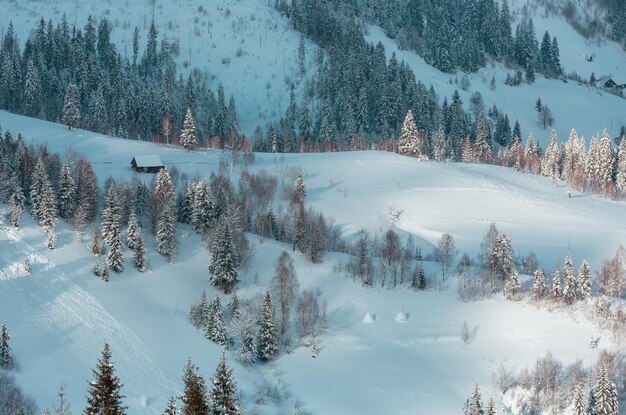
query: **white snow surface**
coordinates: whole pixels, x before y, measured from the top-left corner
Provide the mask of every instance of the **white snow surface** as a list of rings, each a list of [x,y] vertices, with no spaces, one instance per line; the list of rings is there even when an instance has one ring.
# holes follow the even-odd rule
[[[344,254],[327,254],[322,264],[312,265],[299,253],[292,253],[301,289],[318,289],[328,308],[328,331],[317,346],[318,358],[312,360],[309,349],[301,347],[270,365],[245,368],[228,358],[251,411],[255,386],[265,378],[281,378],[290,392],[290,401],[281,404],[286,412],[298,397],[313,414],[458,414],[475,381],[479,381],[485,394],[497,396],[491,377],[500,364],[519,370],[551,349],[566,365],[579,359],[588,364],[595,360],[603,347],[612,347],[610,337],[581,315],[559,307],[554,312],[525,301],[514,302],[498,297],[470,304],[457,301],[455,277],[440,288],[421,292],[361,287],[359,283],[333,272],[335,262],[348,260]],[[179,254],[173,265],[155,253],[153,236],[146,235],[149,269],[144,275],[134,271],[127,251],[125,272],[105,284],[90,273],[94,260],[88,249],[89,239],[81,244],[68,224],[59,225],[58,249],[49,252],[43,232],[26,214],[20,231],[9,228],[5,205],[0,228],[0,314],[11,329],[12,344],[21,368],[16,380],[43,408],[52,406],[59,384],[64,382],[73,413],[83,410],[87,385],[105,340],[109,341],[130,414],[160,414],[169,396],[182,392],[182,369],[188,356],[198,364],[207,379],[212,375],[222,351],[191,326],[185,313],[206,288],[210,299],[216,293],[207,283],[207,252],[203,241],[188,228],[179,226]],[[594,269],[602,257],[612,255],[620,243],[626,243],[626,220],[623,203],[607,201],[590,195],[568,198],[563,184],[496,166],[423,162],[382,152],[288,155],[257,154],[252,170],[265,170],[284,178],[295,165],[303,168],[308,203],[332,216],[349,239],[362,227],[379,234],[389,228],[391,211],[396,228],[413,234],[426,255],[444,232],[452,234],[461,250],[475,256],[490,221],[510,236],[517,254],[536,252],[541,265],[550,270],[570,252],[576,265],[589,258]],[[166,165],[191,175],[208,176],[228,154],[212,150],[186,151],[134,141],[116,139],[0,111],[2,130],[23,133],[28,143],[46,144],[50,151],[65,154],[69,148],[90,158],[101,185],[109,175],[121,179],[133,177],[129,164],[133,154],[157,154]],[[242,271],[239,295],[244,299],[262,293],[268,287],[278,255],[291,247],[249,235],[257,253],[247,270]],[[468,346],[459,337],[464,320],[468,323],[471,335]],[[590,336],[602,336],[602,347],[593,350],[587,347]],[[440,274],[435,264],[426,262],[426,273],[437,279]],[[20,267],[28,256],[33,270],[29,276]],[[233,182],[237,182],[241,166],[232,167]],[[261,414],[277,413],[269,406],[261,406]]]

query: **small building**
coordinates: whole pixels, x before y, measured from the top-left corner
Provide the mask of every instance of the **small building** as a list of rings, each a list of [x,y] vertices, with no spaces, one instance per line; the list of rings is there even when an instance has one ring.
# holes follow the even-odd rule
[[[135,155],[131,161],[131,166],[135,171],[139,172],[152,173],[156,173],[160,170],[165,167],[161,161],[159,155]]]
[[[610,76],[606,76],[601,78],[597,80],[597,85],[609,89],[626,89],[626,79],[619,79],[615,77]]]

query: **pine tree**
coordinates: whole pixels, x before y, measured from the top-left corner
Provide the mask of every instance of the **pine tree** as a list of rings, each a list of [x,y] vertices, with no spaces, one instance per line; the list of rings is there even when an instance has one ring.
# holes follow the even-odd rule
[[[120,392],[122,385],[119,379],[115,374],[115,369],[111,359],[111,355],[109,345],[105,343],[101,358],[98,363],[97,367],[92,371],[94,376],[94,381],[90,382],[90,386],[88,391],[87,408],[83,411],[84,415],[124,415],[127,408],[123,406],[122,401],[124,397]]]
[[[481,114],[477,123],[476,132],[475,157],[479,163],[487,163],[491,161],[492,151],[491,137],[490,128],[487,120],[483,112]]]
[[[76,188],[74,180],[71,175],[69,164],[65,163],[62,168],[59,192],[59,216],[64,219],[69,219],[73,217],[76,206]]]
[[[119,196],[115,184],[111,183],[108,190],[106,201],[106,206],[102,214],[103,223],[102,224],[102,230],[103,240],[109,248],[105,262],[106,267],[118,273],[124,271],[123,252],[123,245],[121,239],[121,207],[119,203]]]
[[[209,307],[206,295],[206,291],[203,290],[200,301],[197,305],[192,306],[189,312],[189,318],[193,326],[198,329],[205,331],[208,325],[209,317]]]
[[[92,240],[90,247],[90,250],[93,255],[97,257],[103,253],[103,251],[99,244],[99,234],[98,229],[95,225]]]
[[[112,270],[115,272],[119,273],[123,272],[124,268],[123,255],[123,246],[120,238],[119,233],[113,238],[106,257],[105,262],[105,267]]]
[[[582,389],[579,384],[574,387],[573,394],[572,415],[588,415],[587,408],[587,402],[584,396]]]
[[[551,287],[551,298],[555,301],[559,301],[561,298],[561,289],[562,291],[561,282],[560,271],[557,267],[553,273]]]
[[[80,128],[80,113],[79,109],[80,105],[80,100],[77,86],[74,84],[69,84],[67,88],[64,101],[63,110],[63,115],[62,122],[69,127],[70,131],[73,128]]]
[[[130,216],[128,222],[127,234],[126,243],[127,247],[134,251],[138,237],[140,239],[141,228],[135,212],[133,211]]]
[[[398,152],[403,155],[418,158],[420,159],[427,158],[423,148],[424,146],[415,124],[411,110],[409,110],[402,125],[402,130],[398,144]]]
[[[532,291],[533,291],[533,296],[535,300],[539,300],[544,298],[546,291],[546,282],[544,273],[541,269],[537,269],[534,273],[534,279]]]
[[[269,291],[267,291],[260,311],[259,322],[259,329],[257,341],[258,347],[258,356],[263,361],[270,361],[276,358],[278,351],[278,334],[274,318],[274,310],[271,295]]]
[[[493,399],[492,396],[488,402],[485,412],[485,415],[497,415],[495,404]]]
[[[204,234],[210,230],[213,223],[213,219],[215,218],[215,211],[211,195],[206,180],[202,180],[196,185],[193,202],[192,215],[192,223],[195,231]]]
[[[153,201],[156,214],[156,226],[155,228],[157,252],[167,257],[169,262],[173,262],[177,252],[176,223],[177,214],[176,213],[176,202],[174,186],[169,173],[165,167],[157,173],[153,195]]]
[[[618,403],[616,394],[614,391],[615,386],[611,384],[609,380],[606,366],[602,365],[599,370],[593,390],[594,407],[593,408],[593,415],[619,415],[618,408]]]
[[[565,303],[569,305],[573,304],[576,299],[576,280],[575,273],[570,256],[567,256],[565,262],[565,278],[563,292],[563,299]]]
[[[626,136],[622,136],[620,141],[619,148],[617,155],[617,171],[615,184],[618,192],[622,196],[626,194]]]
[[[464,415],[484,415],[485,413],[483,406],[480,390],[478,383],[476,383],[471,396],[467,400],[465,404],[464,411]]]
[[[191,110],[192,109],[188,108],[186,113],[180,138],[179,142],[186,150],[190,151],[195,149],[198,143],[196,135],[196,128]]]
[[[590,297],[592,292],[592,288],[590,278],[590,270],[589,265],[587,260],[584,260],[579,270],[578,279],[578,286],[580,297],[582,301],[587,301]]]
[[[19,228],[21,221],[21,214],[23,213],[26,200],[21,187],[18,182],[16,173],[14,172],[11,179],[11,183],[10,187],[12,190],[9,197],[9,201],[11,222],[12,226]]]
[[[614,155],[610,137],[608,131],[604,129],[600,143],[599,156],[599,163],[598,170],[599,174],[598,178],[599,190],[601,194],[607,197],[613,197],[613,175]]]
[[[519,279],[517,270],[513,269],[508,284],[506,291],[507,295],[511,298],[515,298],[520,291],[521,289],[521,285]]]
[[[223,308],[222,307],[219,296],[216,296],[214,300],[209,303],[207,324],[204,331],[207,338],[221,346],[226,346],[226,331]]]
[[[182,408],[181,415],[205,415],[209,414],[209,406],[207,400],[206,384],[204,378],[200,375],[197,367],[188,359],[187,363],[184,369],[183,380],[185,387],[182,397],[180,398],[183,404]]]
[[[224,353],[216,369],[216,373],[211,380],[212,386],[209,392],[209,407],[211,415],[238,415],[242,414],[236,404],[237,386],[232,373],[232,369],[228,367]]]
[[[239,306],[231,321],[232,329],[239,335],[240,345],[235,354],[235,358],[244,365],[249,365],[255,362],[257,358],[257,350],[258,350],[255,336],[256,328],[256,321],[250,313],[247,307]]]
[[[3,323],[0,332],[0,368],[8,370],[12,369],[14,366],[14,359],[11,350],[9,342],[10,342],[10,336],[7,328],[5,323]]]
[[[209,283],[214,286],[222,290],[226,293],[230,293],[239,281],[236,267],[238,259],[231,237],[230,232],[229,225],[224,222],[220,226],[211,248],[211,258],[209,268]]]
[[[144,242],[141,230],[141,228],[138,228],[134,244],[134,257],[133,259],[134,263],[134,267],[140,272],[144,272],[146,268],[146,263]]]
[[[174,397],[170,397],[168,401],[165,409],[163,413],[163,415],[179,415],[178,406],[177,408],[176,403]]]
[[[557,180],[559,179],[559,150],[556,131],[552,130],[550,139],[550,143],[547,148],[545,155],[542,162],[541,169],[541,175]]]

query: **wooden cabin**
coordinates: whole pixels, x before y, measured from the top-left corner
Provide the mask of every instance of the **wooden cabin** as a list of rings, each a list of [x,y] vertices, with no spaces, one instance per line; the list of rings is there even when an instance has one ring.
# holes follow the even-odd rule
[[[131,166],[134,170],[138,172],[151,173],[156,173],[160,170],[165,167],[161,161],[159,155],[135,155],[131,161]]]

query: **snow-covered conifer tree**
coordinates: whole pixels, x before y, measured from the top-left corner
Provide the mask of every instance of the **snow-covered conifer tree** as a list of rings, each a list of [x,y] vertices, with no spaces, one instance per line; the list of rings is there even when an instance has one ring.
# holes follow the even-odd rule
[[[64,100],[63,111],[63,115],[62,122],[69,127],[70,131],[73,128],[80,128],[80,100],[77,86],[74,84],[70,84],[67,88]]]
[[[236,268],[237,260],[237,255],[231,237],[229,226],[225,221],[220,226],[211,248],[211,256],[209,268],[209,283],[227,293],[231,292],[238,282],[238,273]]]
[[[94,380],[90,383],[87,400],[87,407],[84,411],[84,415],[124,415],[127,407],[123,407],[121,389],[122,385],[119,379],[115,374],[115,369],[111,359],[111,354],[109,345],[105,343],[101,358],[98,363],[97,367],[93,370]]]
[[[202,291],[200,302],[196,305],[192,306],[189,312],[189,318],[193,326],[198,329],[205,331],[208,324],[209,308],[205,290]]]
[[[219,296],[216,296],[214,300],[211,301],[208,308],[208,318],[206,327],[204,331],[207,338],[221,346],[226,346],[226,329],[223,309],[220,300]]]
[[[488,122],[483,112],[479,117],[476,129],[475,158],[477,162],[482,163],[486,163],[490,161],[492,156],[492,151],[491,134]]]
[[[594,403],[593,410],[593,415],[619,415],[617,397],[614,391],[615,386],[610,383],[606,366],[602,365],[599,370],[593,390],[593,399]]]
[[[185,117],[181,134],[180,139],[180,145],[184,147],[187,150],[193,150],[197,146],[198,142],[196,135],[196,128],[192,113],[190,108],[188,108]]]
[[[613,173],[614,157],[611,139],[606,128],[603,132],[602,137],[600,141],[598,178],[599,182],[599,192],[606,197],[612,197],[614,192],[613,181]]]
[[[183,394],[180,398],[182,402],[182,408],[181,412],[183,415],[210,414],[209,409],[205,380],[199,373],[198,367],[193,364],[190,359],[189,359],[184,369],[183,381],[185,386]]]
[[[483,405],[480,390],[478,383],[476,383],[471,396],[466,400],[464,407],[464,415],[484,415]]]
[[[541,165],[541,175],[557,180],[559,179],[559,151],[557,135],[555,130],[553,129],[551,133],[550,142],[546,150],[546,152]]]
[[[588,415],[587,408],[587,401],[579,384],[574,387],[573,394],[572,411],[572,415]]]
[[[546,282],[544,273],[542,269],[537,269],[534,273],[534,278],[532,290],[534,299],[539,300],[544,298],[546,291]]]
[[[156,240],[157,252],[167,257],[169,262],[173,262],[177,252],[176,223],[177,216],[176,209],[175,191],[168,170],[164,168],[159,171],[155,180],[155,187],[153,195],[153,199],[155,203],[156,215]]]
[[[5,322],[0,329],[0,368],[8,370],[12,369],[14,365],[14,359],[11,350],[9,342],[10,342],[10,336],[7,328]]]
[[[562,285],[561,280],[560,271],[557,267],[553,273],[552,278],[550,294],[551,294],[551,298],[555,301],[559,301],[561,298]]]
[[[13,226],[19,229],[21,221],[21,215],[24,210],[26,199],[23,193],[21,185],[18,183],[15,171],[12,177],[10,186],[12,190],[9,196],[10,215],[12,227]]]
[[[513,269],[510,276],[506,290],[507,295],[511,298],[515,298],[517,295],[521,290],[521,285],[519,280],[518,273],[516,269]]]
[[[195,231],[199,233],[204,234],[210,230],[214,218],[215,211],[211,195],[206,180],[201,180],[196,186],[193,200],[192,217],[192,223]]]
[[[228,367],[224,353],[217,367],[216,372],[211,381],[212,386],[209,392],[209,413],[216,415],[240,415],[241,413],[237,405],[237,386],[232,373],[232,369]]]
[[[590,297],[592,292],[592,288],[590,278],[590,270],[589,265],[587,260],[584,260],[581,265],[578,275],[578,288],[581,300],[584,301],[588,300]]]
[[[626,135],[621,138],[617,155],[617,165],[616,169],[617,171],[616,178],[616,188],[620,195],[626,195]]]
[[[139,222],[136,215],[134,211],[130,215],[128,222],[127,234],[126,243],[127,247],[134,251],[137,239],[141,237],[141,230]]]
[[[163,413],[163,415],[179,415],[178,408],[176,404],[176,401],[174,397],[170,397],[166,405],[166,407]]]
[[[138,228],[135,239],[134,246],[133,251],[134,249],[134,255],[133,259],[134,263],[134,267],[140,272],[144,272],[146,268],[146,263],[144,241],[142,233],[140,226]]]
[[[114,239],[119,236],[121,223],[121,211],[120,200],[115,183],[111,183],[108,189],[105,204],[105,208],[102,213],[102,235],[104,243],[110,247]]]
[[[415,124],[411,110],[410,109],[407,113],[402,126],[402,130],[398,144],[398,152],[403,155],[422,159],[423,158],[427,158],[423,148],[423,140],[421,140]]]
[[[270,361],[276,358],[278,351],[278,334],[274,319],[274,310],[271,295],[268,290],[265,295],[263,303],[261,307],[259,319],[259,328],[257,340],[259,358],[263,361]]]
[[[69,219],[73,217],[76,206],[76,188],[74,180],[71,175],[69,164],[65,163],[62,168],[59,191],[59,216],[64,219]]]
[[[565,261],[565,272],[563,292],[563,299],[565,303],[569,305],[573,303],[576,299],[576,279],[575,272],[570,256],[568,255]]]

